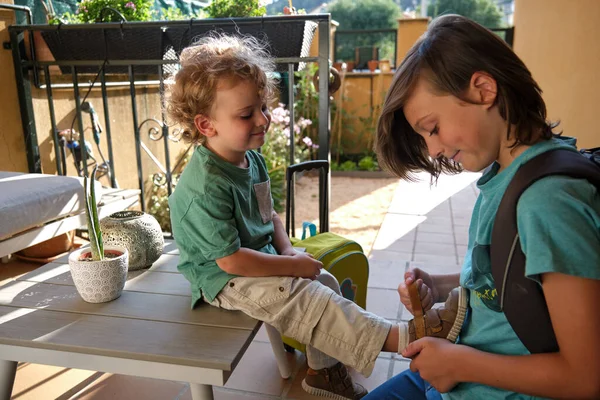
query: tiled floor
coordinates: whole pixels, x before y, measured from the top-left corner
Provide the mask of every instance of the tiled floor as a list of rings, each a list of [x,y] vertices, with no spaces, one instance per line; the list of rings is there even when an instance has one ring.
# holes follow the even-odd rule
[[[458,272],[466,247],[469,218],[477,195],[474,182],[480,175],[464,173],[459,175],[441,177],[436,186],[431,187],[428,179],[418,183],[400,182],[370,254],[370,271],[367,309],[393,321],[410,319],[410,315],[400,304],[396,289],[409,263],[435,273]],[[70,399],[191,399],[189,388],[185,383],[147,379],[23,363],[19,365],[12,398],[21,400]],[[289,380],[281,380],[264,328],[258,334],[224,388],[215,388],[215,400],[302,399],[318,398],[306,394],[300,386],[307,367],[305,356],[298,352],[288,355],[294,363],[294,373]],[[367,379],[353,372],[356,381],[371,389],[407,368],[410,361],[389,353],[382,353],[377,360],[373,374]],[[13,263],[0,266],[0,281],[30,270],[33,266],[23,263]]]

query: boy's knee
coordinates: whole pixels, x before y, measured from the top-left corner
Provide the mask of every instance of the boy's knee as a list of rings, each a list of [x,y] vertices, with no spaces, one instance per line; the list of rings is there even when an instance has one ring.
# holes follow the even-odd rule
[[[320,275],[317,276],[317,280],[322,284],[328,287],[338,294],[341,294],[341,292],[339,284],[337,280],[333,275],[328,272],[324,270],[322,270]]]

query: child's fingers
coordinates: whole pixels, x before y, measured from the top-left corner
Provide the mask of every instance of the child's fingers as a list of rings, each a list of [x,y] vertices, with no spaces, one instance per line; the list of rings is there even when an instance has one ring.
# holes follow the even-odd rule
[[[431,291],[427,291],[427,292],[426,296],[421,298],[421,302],[423,310],[429,310],[433,305],[433,299],[431,293]]]
[[[404,276],[404,280],[407,286],[415,282],[417,276],[416,271],[415,269],[411,268],[405,272]]]
[[[406,307],[408,311],[412,313],[412,308],[410,300],[410,296],[408,290],[408,286],[403,282],[401,282],[398,287],[398,292],[400,296],[400,300],[402,304]]]

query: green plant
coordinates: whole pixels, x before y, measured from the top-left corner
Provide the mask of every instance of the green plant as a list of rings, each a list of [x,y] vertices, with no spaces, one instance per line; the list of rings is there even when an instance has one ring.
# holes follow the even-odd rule
[[[305,135],[306,128],[312,126],[312,121],[301,116],[294,124],[293,133],[290,129],[290,111],[281,103],[277,107],[271,110],[272,119],[265,143],[261,149],[262,154],[266,162],[271,181],[271,188],[274,204],[276,211],[281,211],[285,197],[284,193],[285,181],[285,170],[290,162],[290,143],[293,138],[295,150],[293,163],[297,163],[310,160],[313,152],[318,146],[312,142],[311,138]]]
[[[104,257],[102,234],[98,218],[98,213],[95,192],[95,178],[98,166],[96,165],[93,170],[90,177],[84,176],[84,187],[85,207],[88,231],[92,256],[92,261],[101,261]]]
[[[170,210],[168,202],[168,193],[167,186],[153,175],[151,175],[145,186],[150,188],[146,192],[148,200],[147,212],[156,218],[164,232],[172,232],[170,216]],[[177,162],[171,175],[172,186],[174,190],[178,180],[183,170],[188,163],[193,153],[194,152],[189,150],[196,148],[192,145],[178,155]]]
[[[375,171],[379,169],[379,166],[376,160],[371,156],[366,156],[362,158],[361,158],[358,163],[358,167],[360,170],[369,171]]]
[[[344,162],[340,164],[341,163],[332,163],[331,167],[333,171],[354,171],[358,168],[357,167],[356,163],[350,160],[348,160]]]
[[[180,8],[172,7],[162,8],[161,10],[159,20],[166,20],[170,21],[192,19],[201,19],[206,17],[206,12],[203,10],[201,10],[195,14],[185,14]]]
[[[78,23],[107,22],[120,22],[121,18],[115,11],[121,14],[128,21],[148,21],[152,19],[153,13],[152,7],[153,5],[153,0],[82,0],[79,4],[78,8],[74,14],[68,12],[64,14],[61,19],[68,23]]]
[[[266,8],[260,5],[259,0],[213,0],[211,4],[205,9],[211,18],[243,17],[251,17],[266,15]]]

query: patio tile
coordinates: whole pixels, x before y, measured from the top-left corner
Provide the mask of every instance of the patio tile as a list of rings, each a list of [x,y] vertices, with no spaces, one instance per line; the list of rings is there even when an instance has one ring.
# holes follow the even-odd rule
[[[28,363],[20,363],[17,368],[17,372],[12,392],[12,398],[22,400],[56,399],[63,398],[68,398],[87,386],[91,383],[100,378],[103,374],[92,371],[65,368],[52,366]]]
[[[448,244],[425,242],[417,240],[415,247],[415,260],[418,254],[424,254],[440,256],[446,256],[450,257],[455,256],[456,252],[456,248],[454,244]]]
[[[454,262],[452,263],[442,263],[420,262],[410,262],[409,267],[415,268],[419,268],[431,274],[443,274],[458,273],[461,269],[461,265]]]
[[[441,224],[432,220],[426,220],[420,224],[417,229],[418,232],[442,233],[446,234],[450,234],[453,232],[452,223],[443,223]]]
[[[226,388],[274,396],[281,396],[286,386],[289,382],[281,377],[277,365],[270,343],[256,342],[252,342],[248,349],[225,386]],[[288,353],[288,359],[292,364],[292,369],[295,369],[297,364],[304,360],[304,355],[298,351],[293,354]]]
[[[414,238],[414,230],[419,224],[425,220],[425,217],[419,216],[394,214],[388,213],[385,217],[373,246],[373,249],[380,250],[391,249],[394,243],[404,238],[404,241],[410,241],[410,238]]]
[[[453,245],[455,244],[455,238],[453,234],[449,233],[443,233],[427,232],[418,230],[416,237],[416,241],[422,243],[424,242],[427,243],[448,244]]]
[[[458,258],[453,255],[442,256],[444,255],[421,254],[415,254],[414,261],[422,262],[427,263],[452,264],[458,264]]]
[[[402,252],[383,250],[372,250],[368,258],[370,263],[372,262],[385,261],[391,261],[395,262],[410,261],[412,258],[412,252]]]
[[[464,257],[465,253],[466,254],[468,246],[466,245],[457,245],[457,253],[459,256],[460,257]]]
[[[215,400],[259,400],[276,399],[280,399],[280,396],[271,396],[264,394],[259,394],[248,392],[235,390],[219,387],[213,387],[213,394]],[[174,400],[192,400],[191,393],[187,385],[186,391],[176,398]]]
[[[396,289],[398,284],[402,280],[406,266],[406,262],[402,261],[395,262],[393,261],[378,261],[370,260],[369,279],[369,288]]]
[[[398,292],[395,290],[369,288],[367,292],[367,310],[377,315],[394,321],[397,318],[400,301]]]
[[[394,360],[394,365],[392,377],[397,375],[405,370],[410,368],[410,360],[403,359],[405,360]]]
[[[187,383],[155,379],[143,378],[138,377],[114,374],[104,374],[104,375],[69,399],[72,400],[109,400],[146,399],[175,399],[186,390]]]
[[[468,243],[468,234],[460,233],[455,232],[454,237],[455,241],[457,245],[467,245]]]
[[[386,381],[387,381],[389,375],[390,363],[393,362],[392,359],[388,359],[378,358],[375,363],[374,369],[371,375],[367,378],[355,371],[351,369],[351,375],[354,381],[364,386],[367,390],[371,391]]]

